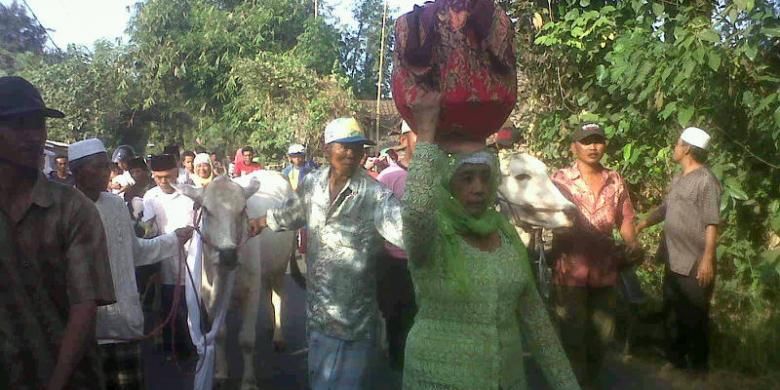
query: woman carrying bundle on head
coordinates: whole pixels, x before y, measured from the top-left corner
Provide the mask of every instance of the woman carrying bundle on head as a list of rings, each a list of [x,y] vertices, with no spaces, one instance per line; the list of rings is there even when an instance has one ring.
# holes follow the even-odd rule
[[[407,181],[403,213],[404,237],[419,310],[407,340],[403,383],[404,389],[527,389],[524,371],[523,351],[528,348],[541,367],[551,389],[578,389],[578,385],[534,284],[525,248],[510,223],[493,208],[499,179],[496,155],[484,150],[484,142],[458,140],[454,134],[444,139],[436,137],[440,106],[438,92],[427,92],[412,109],[418,141]]]

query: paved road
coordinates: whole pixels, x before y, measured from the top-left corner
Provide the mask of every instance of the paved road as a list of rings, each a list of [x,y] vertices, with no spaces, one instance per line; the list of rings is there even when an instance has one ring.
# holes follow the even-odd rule
[[[258,336],[257,348],[258,356],[256,367],[260,381],[260,388],[269,389],[306,389],[305,312],[305,292],[296,285],[288,275],[285,279],[285,294],[287,298],[287,304],[282,313],[288,344],[287,352],[275,353],[271,347],[269,330],[262,321],[258,322]],[[144,355],[148,390],[190,390],[192,385],[190,373],[195,365],[185,363],[178,367],[174,362],[166,361],[161,354],[154,349],[150,341],[144,347]],[[670,385],[658,378],[652,367],[624,363],[613,357],[602,375],[599,388],[608,389],[671,389]],[[238,367],[238,372],[231,372],[231,377],[240,377],[242,363],[236,335],[240,319],[237,313],[230,312],[227,321],[229,338],[228,343],[229,358],[233,367]],[[534,363],[530,362],[527,366],[530,389],[547,389],[543,377]],[[381,373],[379,390],[400,388],[400,376],[388,370]],[[229,383],[229,388],[237,388],[236,383]]]

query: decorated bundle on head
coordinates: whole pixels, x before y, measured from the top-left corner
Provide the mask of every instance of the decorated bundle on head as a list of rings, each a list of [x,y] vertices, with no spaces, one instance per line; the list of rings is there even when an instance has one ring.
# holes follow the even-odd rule
[[[500,129],[514,107],[517,97],[516,63],[513,42],[513,28],[507,14],[491,0],[437,0],[415,8],[397,19],[395,30],[395,46],[392,81],[392,94],[396,105],[403,118],[415,128],[411,107],[425,91],[435,90],[441,94],[441,108],[437,131],[437,138],[452,137],[456,134],[461,138],[477,141],[482,141]]]

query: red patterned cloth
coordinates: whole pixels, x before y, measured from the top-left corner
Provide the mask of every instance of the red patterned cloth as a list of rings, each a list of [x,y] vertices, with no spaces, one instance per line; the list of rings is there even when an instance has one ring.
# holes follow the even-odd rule
[[[477,140],[482,140],[499,129],[511,112],[517,99],[516,68],[513,44],[513,29],[510,20],[504,11],[490,0],[437,0],[415,8],[397,19],[395,29],[395,47],[392,83],[392,94],[397,107],[403,118],[415,128],[410,108],[423,90],[439,90],[442,95],[442,110],[440,115],[438,134],[445,135],[450,132],[456,132]]]
[[[594,194],[582,177],[575,161],[572,166],[560,170],[553,174],[552,179],[566,198],[577,206],[578,212],[572,229],[566,233],[556,235],[553,242],[555,264],[553,280],[555,284],[573,286],[605,287],[615,285],[622,256],[617,252],[612,236],[613,230],[619,229],[624,220],[634,220],[635,214],[627,188],[622,178],[617,172],[605,168],[602,172],[605,184],[599,194]]]

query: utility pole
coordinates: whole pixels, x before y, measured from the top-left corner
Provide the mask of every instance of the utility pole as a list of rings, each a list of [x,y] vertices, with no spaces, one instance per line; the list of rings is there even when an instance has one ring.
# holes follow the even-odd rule
[[[380,107],[382,86],[383,80],[384,58],[386,26],[386,21],[388,6],[387,0],[384,0],[384,5],[382,21],[382,25],[379,60],[379,70],[377,86],[376,116],[376,136],[375,140],[378,142],[380,135]]]
[[[314,18],[317,19],[318,17],[318,0],[314,0]]]

